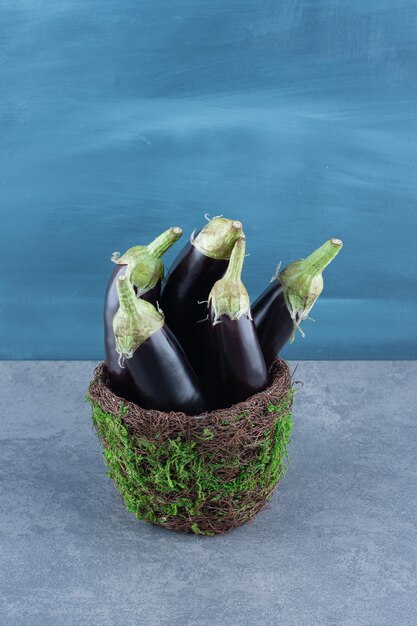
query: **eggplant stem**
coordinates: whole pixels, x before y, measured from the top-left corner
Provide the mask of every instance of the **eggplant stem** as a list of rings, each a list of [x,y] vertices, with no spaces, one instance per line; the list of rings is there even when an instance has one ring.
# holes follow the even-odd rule
[[[343,245],[341,240],[333,238],[326,242],[312,253],[306,258],[301,260],[300,263],[302,270],[307,272],[311,275],[321,272],[326,268],[339,252]]]
[[[240,279],[244,261],[245,255],[245,251],[246,241],[244,236],[241,236],[236,242],[233,248],[225,275],[224,276],[225,279]]]
[[[117,282],[117,288],[119,300],[119,306],[122,311],[127,315],[131,315],[133,316],[137,315],[137,310],[134,304],[134,302],[137,298],[136,294],[130,282],[124,275],[118,277]]]
[[[161,258],[164,253],[180,238],[183,232],[181,228],[177,227],[171,227],[162,233],[151,242],[147,247],[148,252],[154,257]]]
[[[249,296],[246,289],[241,280],[241,275],[245,254],[245,236],[240,236],[237,240],[232,251],[227,269],[222,279],[215,283],[209,295],[209,301],[214,311],[214,324],[221,315],[225,314],[232,320],[239,319],[244,315],[251,319]]]

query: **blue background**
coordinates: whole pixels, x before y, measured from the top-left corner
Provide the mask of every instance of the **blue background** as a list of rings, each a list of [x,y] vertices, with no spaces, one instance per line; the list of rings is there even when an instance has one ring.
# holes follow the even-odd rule
[[[312,314],[317,323],[305,322],[306,340],[300,337],[283,354],[292,359],[400,359],[417,357],[417,190],[416,186],[417,146],[417,9],[415,0],[296,0],[124,1],[0,0],[0,123],[1,247],[0,358],[98,358],[102,356],[102,298],[111,267],[109,253],[148,241],[170,225],[181,225],[187,233],[204,222],[204,212],[243,220],[249,250],[244,279],[253,297],[266,285],[277,263],[303,257],[329,237],[342,237],[346,246],[325,275],[325,291]],[[168,263],[180,247],[166,255]]]

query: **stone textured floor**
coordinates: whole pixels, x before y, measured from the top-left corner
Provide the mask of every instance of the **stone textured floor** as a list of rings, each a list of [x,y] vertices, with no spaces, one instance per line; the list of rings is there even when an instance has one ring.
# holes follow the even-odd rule
[[[417,541],[417,362],[300,362],[295,378],[304,380],[305,386],[296,398],[290,468],[271,503],[253,522],[222,537],[208,538],[177,534],[136,521],[124,508],[110,480],[106,476],[99,444],[91,426],[89,406],[82,401],[94,364],[90,362],[1,362],[0,367],[1,430],[0,471],[0,621],[2,625],[36,626],[85,624],[100,625],[192,625],[222,626],[346,624],[353,625],[416,625],[417,595],[416,549]]]

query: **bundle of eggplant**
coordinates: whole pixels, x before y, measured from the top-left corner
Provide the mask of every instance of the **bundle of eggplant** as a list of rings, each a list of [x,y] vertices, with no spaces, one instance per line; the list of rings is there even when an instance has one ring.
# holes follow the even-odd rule
[[[322,272],[343,247],[340,239],[330,239],[306,258],[290,263],[281,271],[277,271],[264,291],[251,306],[248,293],[241,279],[246,250],[246,242],[241,222],[217,216],[208,222],[197,234],[193,234],[170,268],[163,289],[164,273],[163,254],[183,235],[180,227],[171,227],[149,244],[132,247],[125,254],[113,253],[112,260],[116,265],[106,290],[104,313],[106,363],[111,386],[118,395],[147,409],[182,412],[194,416],[243,401],[268,387],[268,370],[286,343],[293,341],[296,329],[304,335],[299,325],[307,318],[323,287]]]

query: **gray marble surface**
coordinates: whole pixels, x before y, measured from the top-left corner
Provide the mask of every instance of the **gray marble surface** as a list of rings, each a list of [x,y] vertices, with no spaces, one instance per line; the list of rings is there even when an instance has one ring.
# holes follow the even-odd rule
[[[1,399],[0,604],[1,625],[176,625],[239,626],[293,624],[405,625],[416,624],[417,402],[417,362],[301,362],[295,376],[306,383],[296,398],[294,413],[295,423],[289,470],[269,506],[251,523],[217,539],[178,534],[137,521],[124,508],[110,480],[106,476],[99,444],[91,426],[89,407],[83,400],[94,362],[0,362]]]

